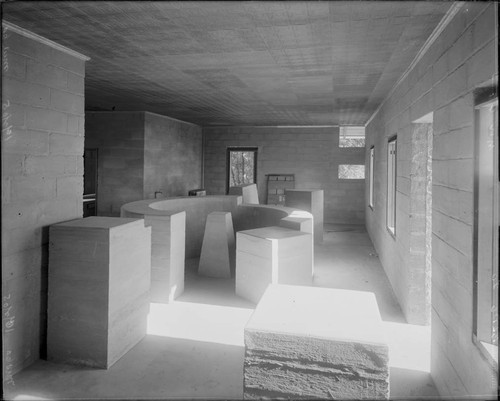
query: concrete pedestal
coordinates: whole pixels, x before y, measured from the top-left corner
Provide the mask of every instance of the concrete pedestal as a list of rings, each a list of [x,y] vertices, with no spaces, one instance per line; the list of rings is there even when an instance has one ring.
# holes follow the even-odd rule
[[[207,217],[201,253],[200,257],[198,274],[205,276],[220,278],[229,278],[234,275],[235,255],[235,239],[231,215],[231,212],[212,212]]]
[[[144,220],[136,219],[101,217],[88,217],[50,226],[48,298],[47,358],[51,361],[102,368],[108,368],[113,364],[145,336],[147,327],[147,315],[149,311],[149,294],[151,275],[151,228],[144,226]]]
[[[313,267],[312,263],[313,259],[312,239],[310,234],[282,227],[273,226],[237,232],[236,271],[236,294],[253,302],[258,303],[267,286],[272,283],[307,285],[312,284]]]
[[[314,243],[323,243],[323,235],[324,195],[323,190],[312,190],[290,189],[286,189],[285,194],[286,206],[289,207],[307,211],[313,215],[314,221]]]
[[[152,241],[151,270],[153,287],[151,297],[152,302],[165,303],[171,302],[184,291],[185,249],[186,213],[184,211],[167,215],[145,215],[144,218],[146,226],[151,226],[152,230]]]
[[[271,285],[266,291],[245,328],[244,399],[280,398],[285,399],[387,399],[389,395],[388,347],[385,341],[379,312],[374,293],[299,286]]]

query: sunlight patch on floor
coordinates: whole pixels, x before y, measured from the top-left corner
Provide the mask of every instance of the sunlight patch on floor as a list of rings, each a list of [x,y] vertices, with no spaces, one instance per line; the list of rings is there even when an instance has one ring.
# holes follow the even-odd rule
[[[51,400],[51,398],[46,398],[38,396],[29,395],[25,394],[20,394],[16,396],[12,399],[15,401],[19,400],[20,401],[29,401],[34,400],[32,401],[38,400],[42,401],[43,400]]]
[[[430,326],[413,325],[404,323],[382,322],[389,347],[389,366],[406,369],[426,372],[430,372]]]
[[[151,303],[148,318],[147,334],[223,344],[240,346],[244,346],[244,328],[254,309],[250,309],[177,301],[169,304]]]

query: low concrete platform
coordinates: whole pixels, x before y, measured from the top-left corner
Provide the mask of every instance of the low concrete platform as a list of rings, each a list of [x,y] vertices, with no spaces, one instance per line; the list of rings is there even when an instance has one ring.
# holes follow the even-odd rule
[[[245,328],[244,399],[387,399],[389,395],[389,356],[377,303],[373,293],[345,290],[282,285],[270,285],[262,297],[255,311]]]

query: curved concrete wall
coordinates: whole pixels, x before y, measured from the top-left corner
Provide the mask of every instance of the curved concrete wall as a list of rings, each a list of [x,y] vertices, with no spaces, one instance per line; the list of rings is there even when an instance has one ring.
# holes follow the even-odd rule
[[[306,232],[313,233],[313,218],[310,213],[290,208],[270,205],[242,204],[242,196],[227,196],[179,197],[173,198],[144,200],[128,203],[121,207],[121,217],[143,218],[146,226],[152,226],[152,233],[151,276],[154,283],[151,288],[151,301],[156,302],[171,302],[184,291],[184,263],[186,258],[194,258],[200,256],[207,217],[211,213],[217,211],[231,212],[235,231],[239,231],[270,226],[282,226]]]
[[[271,205],[243,204],[241,196],[227,195],[215,195],[200,197],[177,197],[173,198],[144,200],[128,203],[121,207],[121,216],[140,218],[159,216],[170,216],[182,212],[186,212],[185,230],[185,258],[192,258],[199,257],[201,249],[206,221],[208,214],[215,211],[222,211],[231,212],[235,231],[251,229],[269,226],[279,226],[281,220],[288,217],[313,218],[310,213],[292,208]]]

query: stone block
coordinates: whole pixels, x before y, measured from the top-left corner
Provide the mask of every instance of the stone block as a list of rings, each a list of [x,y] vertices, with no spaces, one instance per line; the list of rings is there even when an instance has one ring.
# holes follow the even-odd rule
[[[311,285],[313,273],[313,260],[312,235],[281,227],[273,226],[237,232],[236,263],[236,294],[257,304],[269,284],[275,283],[303,285]]]
[[[235,256],[235,239],[231,213],[229,212],[212,212],[207,217],[204,236],[200,256],[198,273],[204,276],[222,278],[229,278],[234,276]]]
[[[146,332],[150,283],[151,249],[151,228],[144,226],[144,220],[101,217],[88,217],[50,226],[47,353],[47,359],[52,361],[107,369],[112,365],[145,336]]]
[[[299,286],[271,285],[267,289],[245,328],[244,399],[387,399],[389,395],[389,381],[388,350],[376,299],[373,293]]]
[[[313,190],[291,189],[286,189],[285,194],[285,206],[307,211],[313,215],[314,221],[314,242],[319,244],[323,242],[324,195],[323,190]]]

